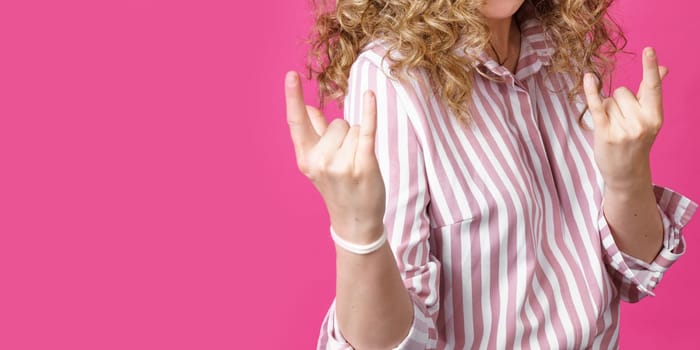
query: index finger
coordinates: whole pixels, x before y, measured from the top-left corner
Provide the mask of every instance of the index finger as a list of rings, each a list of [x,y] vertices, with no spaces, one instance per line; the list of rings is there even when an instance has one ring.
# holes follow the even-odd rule
[[[659,69],[657,57],[654,49],[650,47],[646,47],[642,58],[643,64],[643,76],[642,81],[640,84],[638,95],[640,104],[643,106],[655,107],[659,105],[661,98],[661,77]]]
[[[300,152],[306,151],[318,141],[319,136],[314,130],[307,112],[300,81],[297,72],[291,71],[286,74],[285,81],[285,91],[286,101],[287,121],[289,125],[291,135],[298,157]]]

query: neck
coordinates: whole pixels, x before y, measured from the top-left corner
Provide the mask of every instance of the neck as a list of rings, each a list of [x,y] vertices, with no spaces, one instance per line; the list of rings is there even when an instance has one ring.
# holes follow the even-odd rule
[[[511,37],[511,27],[514,23],[511,15],[510,17],[505,18],[501,18],[495,19],[491,18],[487,19],[487,24],[489,27],[491,34],[491,41],[496,50],[500,53],[508,53],[509,41]]]

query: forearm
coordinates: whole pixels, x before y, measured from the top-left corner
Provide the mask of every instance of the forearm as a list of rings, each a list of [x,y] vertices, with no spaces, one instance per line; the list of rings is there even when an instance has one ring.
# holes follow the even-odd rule
[[[413,318],[413,307],[412,302],[404,285],[392,252],[387,241],[380,249],[369,254],[360,255],[349,252],[336,245],[337,278],[336,295],[336,312],[340,329],[345,339],[357,349],[380,349],[390,348],[400,343],[408,334]]]
[[[610,227],[614,240],[621,251],[647,262],[651,263],[662,248],[663,236],[663,223],[657,208],[657,204],[651,181],[651,175],[638,178],[635,182],[628,183],[623,186],[605,186],[603,208],[605,217]]]

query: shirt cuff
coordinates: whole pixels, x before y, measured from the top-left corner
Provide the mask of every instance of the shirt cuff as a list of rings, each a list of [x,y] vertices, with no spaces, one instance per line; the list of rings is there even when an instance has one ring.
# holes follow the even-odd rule
[[[436,349],[437,345],[437,332],[435,326],[435,320],[432,319],[428,311],[413,293],[408,293],[412,300],[414,312],[413,313],[413,321],[408,333],[401,343],[392,349],[393,350],[428,349]]]
[[[317,345],[317,350],[349,350],[353,349],[340,332],[336,315],[336,301],[334,299],[327,312],[324,318],[319,337]]]
[[[682,229],[690,220],[698,208],[698,204],[687,197],[666,187],[652,185],[657,202],[657,209],[662,219],[663,227],[663,238],[662,249],[650,264],[619,250],[614,240],[607,222],[604,216],[602,203],[598,216],[598,228],[600,232],[605,256],[609,265],[623,276],[623,280],[635,287],[641,293],[654,296],[653,291],[660,281],[665,271],[681,256],[685,253],[685,240],[682,234]]]
[[[436,349],[437,343],[437,332],[434,326],[435,322],[427,311],[413,294],[409,293],[412,300],[414,313],[412,324],[406,337],[396,346],[391,350]],[[332,350],[349,350],[353,348],[342,335],[339,329],[335,310],[335,299],[330,307],[323,324],[319,341],[317,345],[317,349]]]

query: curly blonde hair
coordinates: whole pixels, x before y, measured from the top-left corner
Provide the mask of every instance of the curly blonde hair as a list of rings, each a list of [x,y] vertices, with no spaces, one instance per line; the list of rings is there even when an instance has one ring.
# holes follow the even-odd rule
[[[474,54],[460,54],[455,49],[462,46],[482,51],[489,44],[490,33],[485,19],[478,10],[487,0],[337,0],[333,5],[326,0],[311,0],[315,11],[315,23],[309,38],[310,49],[307,65],[309,79],[316,75],[322,109],[326,99],[336,99],[341,106],[347,90],[350,68],[364,46],[375,39],[381,39],[387,44],[388,50],[384,57],[389,60],[391,74],[401,79],[407,78],[404,73],[414,68],[424,69],[436,94],[442,97],[459,120],[469,124],[472,117],[469,112],[473,79],[472,71],[477,58]],[[588,71],[597,75],[600,91],[605,78],[610,79],[614,66],[614,55],[626,46],[627,41],[620,27],[607,13],[613,0],[525,0],[531,2],[548,38],[557,48],[552,57],[552,70],[569,74],[576,86],[567,93],[571,100],[582,91],[582,77]],[[581,126],[585,109],[577,118]],[[392,52],[400,53],[395,58]]]

